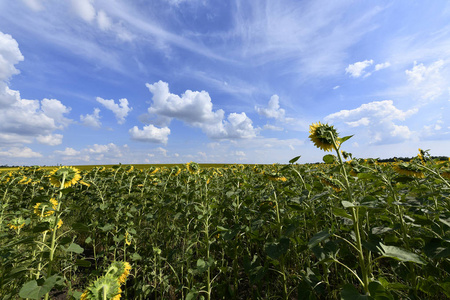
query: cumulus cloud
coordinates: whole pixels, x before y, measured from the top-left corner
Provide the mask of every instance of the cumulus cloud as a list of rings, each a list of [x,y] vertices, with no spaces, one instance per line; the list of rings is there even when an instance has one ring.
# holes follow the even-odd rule
[[[255,110],[256,110],[258,114],[264,116],[268,118],[273,118],[279,120],[280,120],[284,119],[285,115],[285,110],[281,108],[280,109],[279,100],[279,96],[277,95],[273,95],[269,100],[267,108],[263,108],[257,107],[255,105]]]
[[[405,111],[403,111],[395,107],[392,100],[385,100],[381,101],[376,101],[364,104],[357,108],[352,110],[342,110],[324,117],[326,121],[341,122],[349,127],[362,129],[358,135],[361,137],[367,137],[369,143],[391,143],[400,142],[411,138],[413,133],[407,126],[396,124],[395,121],[403,121],[417,112],[417,109],[412,109]]]
[[[129,157],[129,150],[127,145],[119,146],[113,143],[107,144],[96,144],[88,146],[80,150],[77,150],[73,148],[67,147],[63,150],[55,150],[53,153],[58,156],[65,161],[72,163],[76,163],[81,161],[86,162],[100,162],[104,164],[107,163],[119,163],[121,159]]]
[[[367,75],[366,76],[370,75],[370,73],[366,73],[364,70],[368,67],[374,63],[374,61],[372,60],[366,60],[358,62],[351,64],[345,69],[346,73],[349,73],[351,77],[357,78],[363,75]]]
[[[49,117],[53,119],[56,123],[62,125],[58,128],[61,129],[71,123],[70,119],[64,117],[64,114],[70,113],[71,109],[71,108],[67,107],[60,102],[59,100],[53,99],[43,99],[41,102],[41,108],[44,114]]]
[[[0,82],[9,80],[11,76],[20,73],[15,67],[14,65],[25,59],[20,51],[18,44],[15,39],[13,39],[11,35],[5,34],[0,31]]]
[[[80,115],[80,120],[84,126],[95,128],[100,128],[101,126],[100,117],[99,112],[100,114],[100,110],[99,108],[95,108],[93,112],[93,114]]]
[[[32,143],[35,139],[40,143],[51,145],[57,145],[61,143],[62,139],[62,135],[52,133],[56,130],[61,130],[72,121],[64,116],[72,110],[56,99],[30,100],[21,98],[19,91],[11,90],[8,86],[8,81],[11,77],[19,72],[14,65],[23,60],[23,57],[19,49],[17,42],[9,35],[0,32],[0,133],[0,145],[10,145],[28,143]]]
[[[132,139],[134,140],[146,142],[157,143],[162,143],[166,144],[168,140],[168,136],[170,133],[170,129],[167,127],[158,128],[150,124],[143,127],[142,131],[136,126],[129,130]]]
[[[62,150],[55,150],[54,153],[57,154],[65,156],[76,156],[80,154],[80,151],[78,151],[70,147],[66,147],[65,150],[61,151]]]
[[[72,9],[75,14],[84,20],[88,22],[90,22],[95,19],[96,13],[95,9],[93,5],[93,1],[89,0],[72,0],[71,3]]]
[[[278,131],[282,131],[284,129],[281,127],[275,126],[273,125],[268,124],[264,125],[263,129],[268,130]]]
[[[31,149],[27,147],[21,147],[23,148],[17,147],[13,147],[8,150],[4,150],[0,148],[0,157],[24,158],[33,158],[42,157],[41,153],[35,152]]]
[[[384,63],[376,64],[375,67],[375,71],[377,71],[387,68],[391,66],[390,62],[386,62]]]
[[[128,114],[132,109],[131,107],[128,107],[128,100],[125,98],[119,100],[119,104],[115,103],[115,101],[111,99],[112,100],[106,100],[100,97],[97,97],[96,100],[106,108],[112,111],[114,114],[118,122],[118,124],[123,124]]]
[[[149,116],[156,116],[156,120],[160,126],[168,126],[172,119],[178,119],[191,126],[201,128],[209,137],[219,139],[228,139],[247,138],[256,136],[257,130],[253,127],[251,119],[244,113],[231,113],[225,120],[225,112],[221,109],[213,111],[213,105],[209,94],[205,91],[200,92],[188,90],[180,96],[170,93],[168,83],[161,81],[152,84],[145,84],[153,95],[151,105],[148,109]]]
[[[36,138],[36,139],[39,143],[47,145],[54,146],[58,145],[62,143],[63,135],[61,134],[50,134],[48,135],[38,135]]]
[[[53,99],[50,102],[45,99],[41,102],[37,100],[31,100],[21,99],[19,92],[15,91],[14,95],[18,97],[14,102],[2,107],[0,111],[0,131],[6,134],[17,135],[22,136],[29,144],[35,138],[39,136],[45,136],[50,134],[55,130],[62,129],[71,121],[63,116],[71,110],[62,104],[59,100]],[[0,99],[7,99],[11,95],[10,90],[6,87],[4,91],[0,91]],[[0,144],[7,141],[0,140]],[[0,103],[5,102],[0,100]]]
[[[442,94],[447,86],[443,76],[442,77],[441,71],[445,64],[444,60],[439,60],[426,67],[423,63],[419,64],[415,61],[413,68],[405,71],[409,82],[410,82],[415,92],[421,95],[422,99],[427,100],[432,100],[436,98]]]

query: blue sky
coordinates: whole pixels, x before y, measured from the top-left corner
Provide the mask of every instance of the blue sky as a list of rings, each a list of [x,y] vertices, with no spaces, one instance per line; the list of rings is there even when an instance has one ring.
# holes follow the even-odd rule
[[[27,165],[138,163],[185,163],[190,161],[213,163],[286,163],[293,157],[301,155],[300,163],[321,161],[324,152],[314,147],[308,138],[309,125],[318,122],[333,124],[342,136],[355,134],[342,148],[356,157],[386,157],[415,156],[419,149],[430,149],[431,155],[450,155],[450,3],[446,1],[376,1],[274,0],[248,1],[166,0],[143,1],[99,0],[0,0],[0,164]]]

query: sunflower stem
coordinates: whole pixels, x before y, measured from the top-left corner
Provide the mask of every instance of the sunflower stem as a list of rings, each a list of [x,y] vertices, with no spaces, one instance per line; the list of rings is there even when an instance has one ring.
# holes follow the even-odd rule
[[[371,295],[368,288],[369,284],[369,271],[366,267],[366,263],[364,255],[364,251],[362,247],[361,231],[361,225],[359,219],[359,212],[358,207],[352,206],[351,209],[351,215],[355,234],[357,253],[358,251],[358,258],[362,276],[362,282],[364,291],[367,295]],[[355,203],[353,196],[351,187],[349,182],[348,177],[342,157],[340,151],[340,146],[336,140],[334,134],[330,133],[333,143],[333,147],[336,152],[343,175],[346,190],[348,199],[350,203]]]

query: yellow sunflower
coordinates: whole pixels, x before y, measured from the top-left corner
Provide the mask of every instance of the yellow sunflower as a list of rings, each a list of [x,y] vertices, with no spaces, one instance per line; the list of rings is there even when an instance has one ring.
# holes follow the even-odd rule
[[[80,300],[91,300],[104,299],[119,300],[121,295],[121,291],[120,284],[114,276],[108,274],[100,277],[89,285],[80,298]]]
[[[190,162],[186,164],[186,167],[190,173],[195,174],[193,173],[198,173],[200,170],[200,168],[198,164],[194,162]]]
[[[393,168],[396,173],[403,175],[419,178],[424,178],[425,176],[423,172],[417,167],[411,164],[403,163],[396,163]]]
[[[71,186],[77,183],[81,178],[80,172],[77,168],[67,166],[63,166],[56,169],[50,172],[50,183],[56,187],[61,187],[61,185],[64,179],[64,188]]]
[[[52,198],[49,201],[52,205],[53,210],[47,210],[46,212],[46,209],[50,208],[50,206],[44,203],[36,203],[36,205],[34,207],[34,212],[37,216],[42,217],[48,217],[54,214],[55,210],[56,210],[58,205],[58,201],[56,199]]]
[[[338,138],[338,134],[336,130],[333,126],[326,124],[321,124],[319,121],[318,123],[314,123],[309,127],[310,129],[309,133],[310,133],[309,137],[316,147],[325,151],[333,151],[334,147],[333,139],[338,147],[339,145]]]

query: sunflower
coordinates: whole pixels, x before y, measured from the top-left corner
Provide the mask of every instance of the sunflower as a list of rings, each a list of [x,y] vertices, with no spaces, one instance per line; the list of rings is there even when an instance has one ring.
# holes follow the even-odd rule
[[[278,181],[285,182],[287,181],[286,177],[282,176],[272,175],[267,175],[268,179],[272,181]]]
[[[93,300],[104,299],[119,300],[121,295],[122,290],[121,290],[119,281],[113,276],[108,274],[99,278],[90,284],[81,296],[79,300]],[[106,298],[103,297],[106,296]]]
[[[26,222],[22,217],[17,217],[11,220],[11,223],[6,224],[10,229],[20,231],[20,229],[24,227]]]
[[[36,205],[34,207],[34,212],[37,216],[42,217],[48,217],[54,214],[55,210],[56,210],[58,205],[58,201],[56,199],[52,198],[49,201],[52,205],[53,210],[47,210],[46,212],[46,209],[50,208],[50,206],[44,203],[36,203]]]
[[[443,170],[445,171],[441,173],[441,176],[445,178],[450,179],[450,169],[446,169],[448,170]]]
[[[338,138],[338,134],[336,130],[333,126],[326,124],[321,124],[319,121],[318,123],[314,123],[309,127],[310,129],[309,133],[310,133],[309,137],[316,147],[325,151],[332,151],[334,148],[334,143],[336,143],[336,146],[339,146]]]
[[[325,176],[321,178],[321,181],[322,183],[331,187],[337,192],[340,192],[342,190],[340,185],[339,184],[340,182],[335,179],[331,176],[327,178]]]
[[[125,241],[126,245],[131,245],[131,238],[132,238],[130,234],[129,235],[128,231],[126,231],[125,236]]]
[[[411,164],[403,163],[396,163],[393,168],[395,172],[396,172],[399,174],[414,177],[419,178],[423,178],[425,177],[424,174],[418,167]]]
[[[186,166],[187,170],[192,174],[197,173],[200,171],[200,168],[198,164],[194,162],[190,161],[192,162],[187,163]]]
[[[50,172],[50,183],[56,187],[61,187],[62,182],[64,181],[64,188],[68,187],[77,183],[81,178],[80,172],[77,168],[67,166],[63,166],[56,169]]]
[[[110,266],[107,271],[107,275],[111,275],[118,279],[119,284],[121,284],[125,283],[127,276],[128,276],[131,269],[131,265],[127,262],[122,262],[114,261]]]

